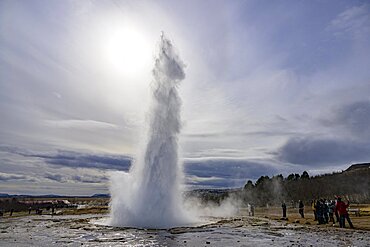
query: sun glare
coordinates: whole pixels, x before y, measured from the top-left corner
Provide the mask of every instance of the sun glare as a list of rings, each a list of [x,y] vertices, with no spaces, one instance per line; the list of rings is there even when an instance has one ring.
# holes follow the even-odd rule
[[[138,28],[127,26],[116,28],[107,32],[103,46],[103,56],[105,57],[104,61],[108,67],[112,72],[128,77],[135,77],[142,73],[147,72],[150,68],[153,52],[150,44],[144,34]]]

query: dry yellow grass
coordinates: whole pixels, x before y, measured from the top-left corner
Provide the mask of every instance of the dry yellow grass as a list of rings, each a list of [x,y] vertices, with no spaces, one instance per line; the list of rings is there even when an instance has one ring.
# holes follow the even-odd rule
[[[305,208],[305,218],[301,218],[298,212],[298,208],[289,208],[287,211],[288,222],[291,223],[309,225],[314,225],[321,228],[332,227],[339,228],[339,224],[336,222],[335,226],[331,223],[328,224],[318,225],[318,222],[314,220],[313,212],[311,208]],[[355,229],[364,230],[370,231],[370,216],[369,211],[370,205],[366,204],[361,205],[352,206],[352,208],[358,208],[362,211],[360,216],[355,216],[354,214],[350,214],[350,218],[355,228]],[[259,217],[263,217],[279,221],[281,221],[282,215],[282,209],[277,207],[271,207],[269,208],[256,208],[255,212],[255,216]],[[348,222],[346,222],[346,227],[349,228]]]

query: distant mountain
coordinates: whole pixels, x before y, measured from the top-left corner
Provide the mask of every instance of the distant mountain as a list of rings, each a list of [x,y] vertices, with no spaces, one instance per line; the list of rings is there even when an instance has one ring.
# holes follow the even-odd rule
[[[23,194],[19,195],[13,194],[0,193],[0,198],[64,198],[69,196],[57,195],[52,194],[44,195],[21,195]]]
[[[57,195],[53,194],[41,195],[19,195],[3,193],[0,193],[0,198],[77,198],[108,198],[111,196],[108,194],[95,194],[91,196],[75,196]]]
[[[95,194],[90,197],[92,198],[110,198],[110,194]]]
[[[0,198],[8,198],[13,197],[11,195],[3,193],[0,193]]]

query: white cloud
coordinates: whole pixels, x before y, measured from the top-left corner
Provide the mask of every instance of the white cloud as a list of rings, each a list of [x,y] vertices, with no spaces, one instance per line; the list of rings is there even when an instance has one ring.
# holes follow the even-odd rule
[[[366,37],[368,38],[370,34],[370,4],[366,3],[362,5],[350,7],[338,15],[335,19],[331,21],[329,29],[334,31],[336,35],[340,36],[349,35],[351,38],[358,39]]]

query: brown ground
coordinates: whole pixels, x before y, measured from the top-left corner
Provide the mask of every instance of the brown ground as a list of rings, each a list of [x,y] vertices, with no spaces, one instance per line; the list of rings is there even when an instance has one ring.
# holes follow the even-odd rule
[[[72,215],[91,214],[106,214],[110,211],[109,210],[108,206],[92,206],[94,207],[89,207],[80,209],[74,208],[70,208],[56,209],[55,214],[60,215]],[[20,217],[29,216],[28,211],[22,211],[18,212],[14,212],[12,217]],[[48,211],[44,209],[42,214],[45,215],[51,215],[51,210]],[[10,217],[8,212],[4,214],[4,218]],[[35,211],[31,211],[31,215],[35,215]]]
[[[265,218],[281,222],[285,222],[295,224],[315,226],[322,228],[339,228],[337,221],[334,227],[332,224],[318,225],[314,218],[313,213],[311,207],[306,206],[305,211],[305,219],[301,218],[298,212],[298,208],[287,208],[287,220],[282,220],[282,210],[280,207],[258,208],[255,209],[255,216],[258,217]],[[360,208],[361,212],[361,216],[355,216],[354,214],[350,214],[350,217],[354,226],[358,230],[363,230],[370,231],[370,204],[363,204],[361,205],[352,205],[351,208]],[[88,206],[88,207],[79,209],[75,208],[70,208],[56,209],[57,214],[71,215],[88,214],[106,214],[110,212],[108,206]],[[23,211],[19,212],[14,212],[12,217],[21,217],[28,216],[28,211]],[[248,215],[247,211],[244,208],[239,211],[242,216]],[[51,214],[51,211],[44,210],[42,214]],[[8,212],[2,217],[10,217]],[[85,203],[91,203],[91,200],[87,199]],[[98,199],[100,204],[105,199],[101,199],[102,201]],[[346,222],[347,229],[349,227],[348,222]],[[30,213],[34,215],[36,213],[33,211]],[[77,200],[73,202],[77,202]]]
[[[311,208],[305,207],[305,218],[301,218],[298,212],[298,208],[287,208],[287,215],[288,219],[287,222],[297,224],[310,225],[314,225],[321,228],[339,228],[339,223],[338,225],[337,221],[334,227],[332,223],[322,225],[318,225],[318,221],[314,221],[314,217],[313,212]],[[370,231],[370,204],[361,204],[363,205],[350,206],[353,208],[360,208],[361,212],[361,216],[356,216],[351,213],[350,218],[355,228],[355,229],[364,230]],[[282,209],[277,207],[271,207],[269,208],[256,208],[255,212],[255,216],[262,217],[278,221],[286,221],[281,219],[282,217]],[[346,222],[346,227],[349,228],[348,222]]]

